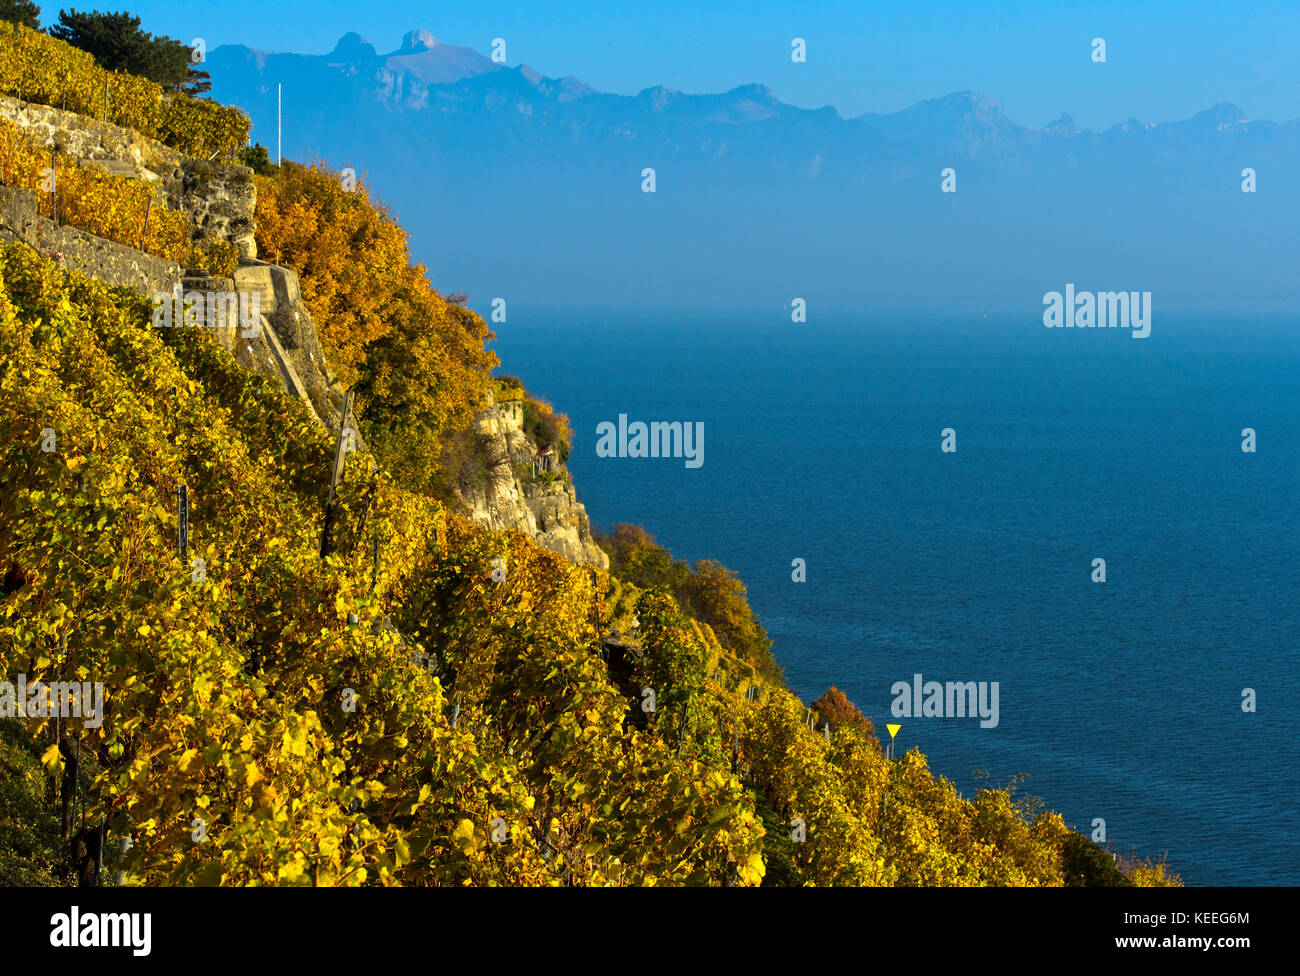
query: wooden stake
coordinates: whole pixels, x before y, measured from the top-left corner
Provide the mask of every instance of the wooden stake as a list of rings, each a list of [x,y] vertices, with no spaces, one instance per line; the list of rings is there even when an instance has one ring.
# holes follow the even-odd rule
[[[189,502],[187,486],[183,485],[177,488],[178,502],[178,514],[177,518],[178,536],[178,542],[183,560],[188,550],[189,536]]]

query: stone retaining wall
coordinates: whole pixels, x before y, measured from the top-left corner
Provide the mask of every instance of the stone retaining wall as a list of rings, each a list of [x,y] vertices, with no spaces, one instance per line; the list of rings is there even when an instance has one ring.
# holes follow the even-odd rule
[[[37,213],[34,191],[0,186],[0,234],[21,240],[46,255],[54,255],[65,266],[114,286],[134,288],[150,295],[160,291],[170,291],[180,279],[182,269],[175,263],[55,222]]]

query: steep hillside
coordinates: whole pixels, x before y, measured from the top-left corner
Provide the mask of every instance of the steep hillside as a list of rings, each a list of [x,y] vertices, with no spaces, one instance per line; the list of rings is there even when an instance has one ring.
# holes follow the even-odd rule
[[[103,683],[101,715],[54,718],[34,693],[0,723],[0,759],[14,775],[0,794],[0,836],[21,840],[24,863],[0,862],[0,878],[93,883],[98,858],[127,884],[694,885],[1028,885],[1169,883],[1162,867],[1121,862],[1011,790],[985,790],[967,802],[914,751],[894,761],[848,707],[807,707],[729,634],[685,615],[670,590],[610,576],[561,467],[530,465],[547,448],[562,462],[565,423],[510,382],[492,382],[483,321],[432,290],[392,220],[321,168],[290,167],[258,179],[258,250],[276,266],[245,256],[231,277],[187,275],[186,294],[255,289],[268,300],[252,338],[227,327],[159,323],[156,301],[135,287],[111,287],[24,239],[0,242],[0,675],[30,687],[68,681]],[[512,471],[518,497],[482,497],[497,526],[460,515],[460,498],[439,491],[468,463],[458,436],[475,425]],[[362,436],[350,452],[328,415],[344,381],[357,391]],[[84,801],[84,814],[54,818],[60,797]],[[296,389],[285,364],[324,386]]]
[[[87,788],[86,825],[107,817],[109,837],[133,839],[123,866],[138,883],[759,884],[771,863],[783,883],[1051,884],[1108,877],[1075,873],[1085,841],[1047,813],[1027,823],[1008,794],[991,790],[966,803],[913,752],[894,762],[856,728],[810,729],[805,707],[781,687],[763,683],[658,592],[636,593],[540,548],[521,534],[486,531],[387,481],[364,452],[350,456],[332,556],[321,560],[319,541],[332,445],[301,402],[242,369],[207,329],[151,330],[148,302],[65,271],[18,244],[0,247],[0,442],[5,452],[0,558],[8,568],[0,629],[0,667],[29,681],[78,678],[105,682],[107,715],[99,729],[73,719],[62,732],[103,767]],[[640,649],[604,645],[611,597],[634,606]],[[63,764],[53,722],[28,719],[54,776]],[[175,491],[184,484],[191,500],[189,550],[177,551]],[[58,449],[40,447],[51,430]]]

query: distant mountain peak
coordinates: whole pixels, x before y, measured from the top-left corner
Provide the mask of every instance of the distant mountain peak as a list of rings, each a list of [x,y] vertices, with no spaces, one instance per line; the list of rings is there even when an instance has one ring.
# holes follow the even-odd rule
[[[1229,127],[1248,121],[1246,114],[1240,107],[1224,100],[1197,114],[1190,120],[1194,123],[1211,123],[1217,128]]]
[[[1063,113],[1057,119],[1046,126],[1046,131],[1055,134],[1063,134],[1070,135],[1075,134],[1081,131],[1077,126],[1071,116],[1067,113]]]
[[[895,113],[867,113],[857,118],[889,139],[941,147],[967,152],[990,148],[1015,140],[1021,131],[1008,117],[999,101],[965,90],[922,101]]]
[[[1138,119],[1131,117],[1122,123],[1116,123],[1106,131],[1111,132],[1117,131],[1122,133],[1137,132],[1142,132],[1152,127]]]
[[[888,118],[954,118],[966,116],[976,116],[980,118],[1007,121],[1005,111],[1000,101],[966,90],[918,102],[895,113],[867,113],[863,116],[877,119]]]
[[[677,101],[680,97],[680,92],[661,85],[658,85],[644,89],[636,96],[638,100],[648,100],[656,112],[662,112],[669,105]]]
[[[1000,101],[979,94],[970,90],[964,90],[920,102],[911,107],[926,106],[939,107],[952,111],[966,110],[971,112],[1004,115],[1004,110]]]
[[[419,29],[408,32],[403,38],[401,46],[395,51],[383,56],[384,66],[390,71],[413,78],[426,85],[450,83],[488,73],[499,67],[491,62],[488,57],[473,48],[444,43],[427,30]]]
[[[401,46],[393,55],[409,55],[432,50],[441,43],[432,33],[424,29],[416,29],[407,33],[403,38]]]
[[[327,57],[331,59],[353,61],[377,57],[377,52],[373,45],[359,34],[355,32],[348,32],[340,38],[332,52]]]

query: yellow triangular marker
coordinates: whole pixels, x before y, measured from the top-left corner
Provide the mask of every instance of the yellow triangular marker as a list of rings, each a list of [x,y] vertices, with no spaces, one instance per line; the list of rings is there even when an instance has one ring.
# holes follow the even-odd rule
[[[902,726],[898,724],[887,724],[886,728],[889,732],[892,741],[898,731]]]

